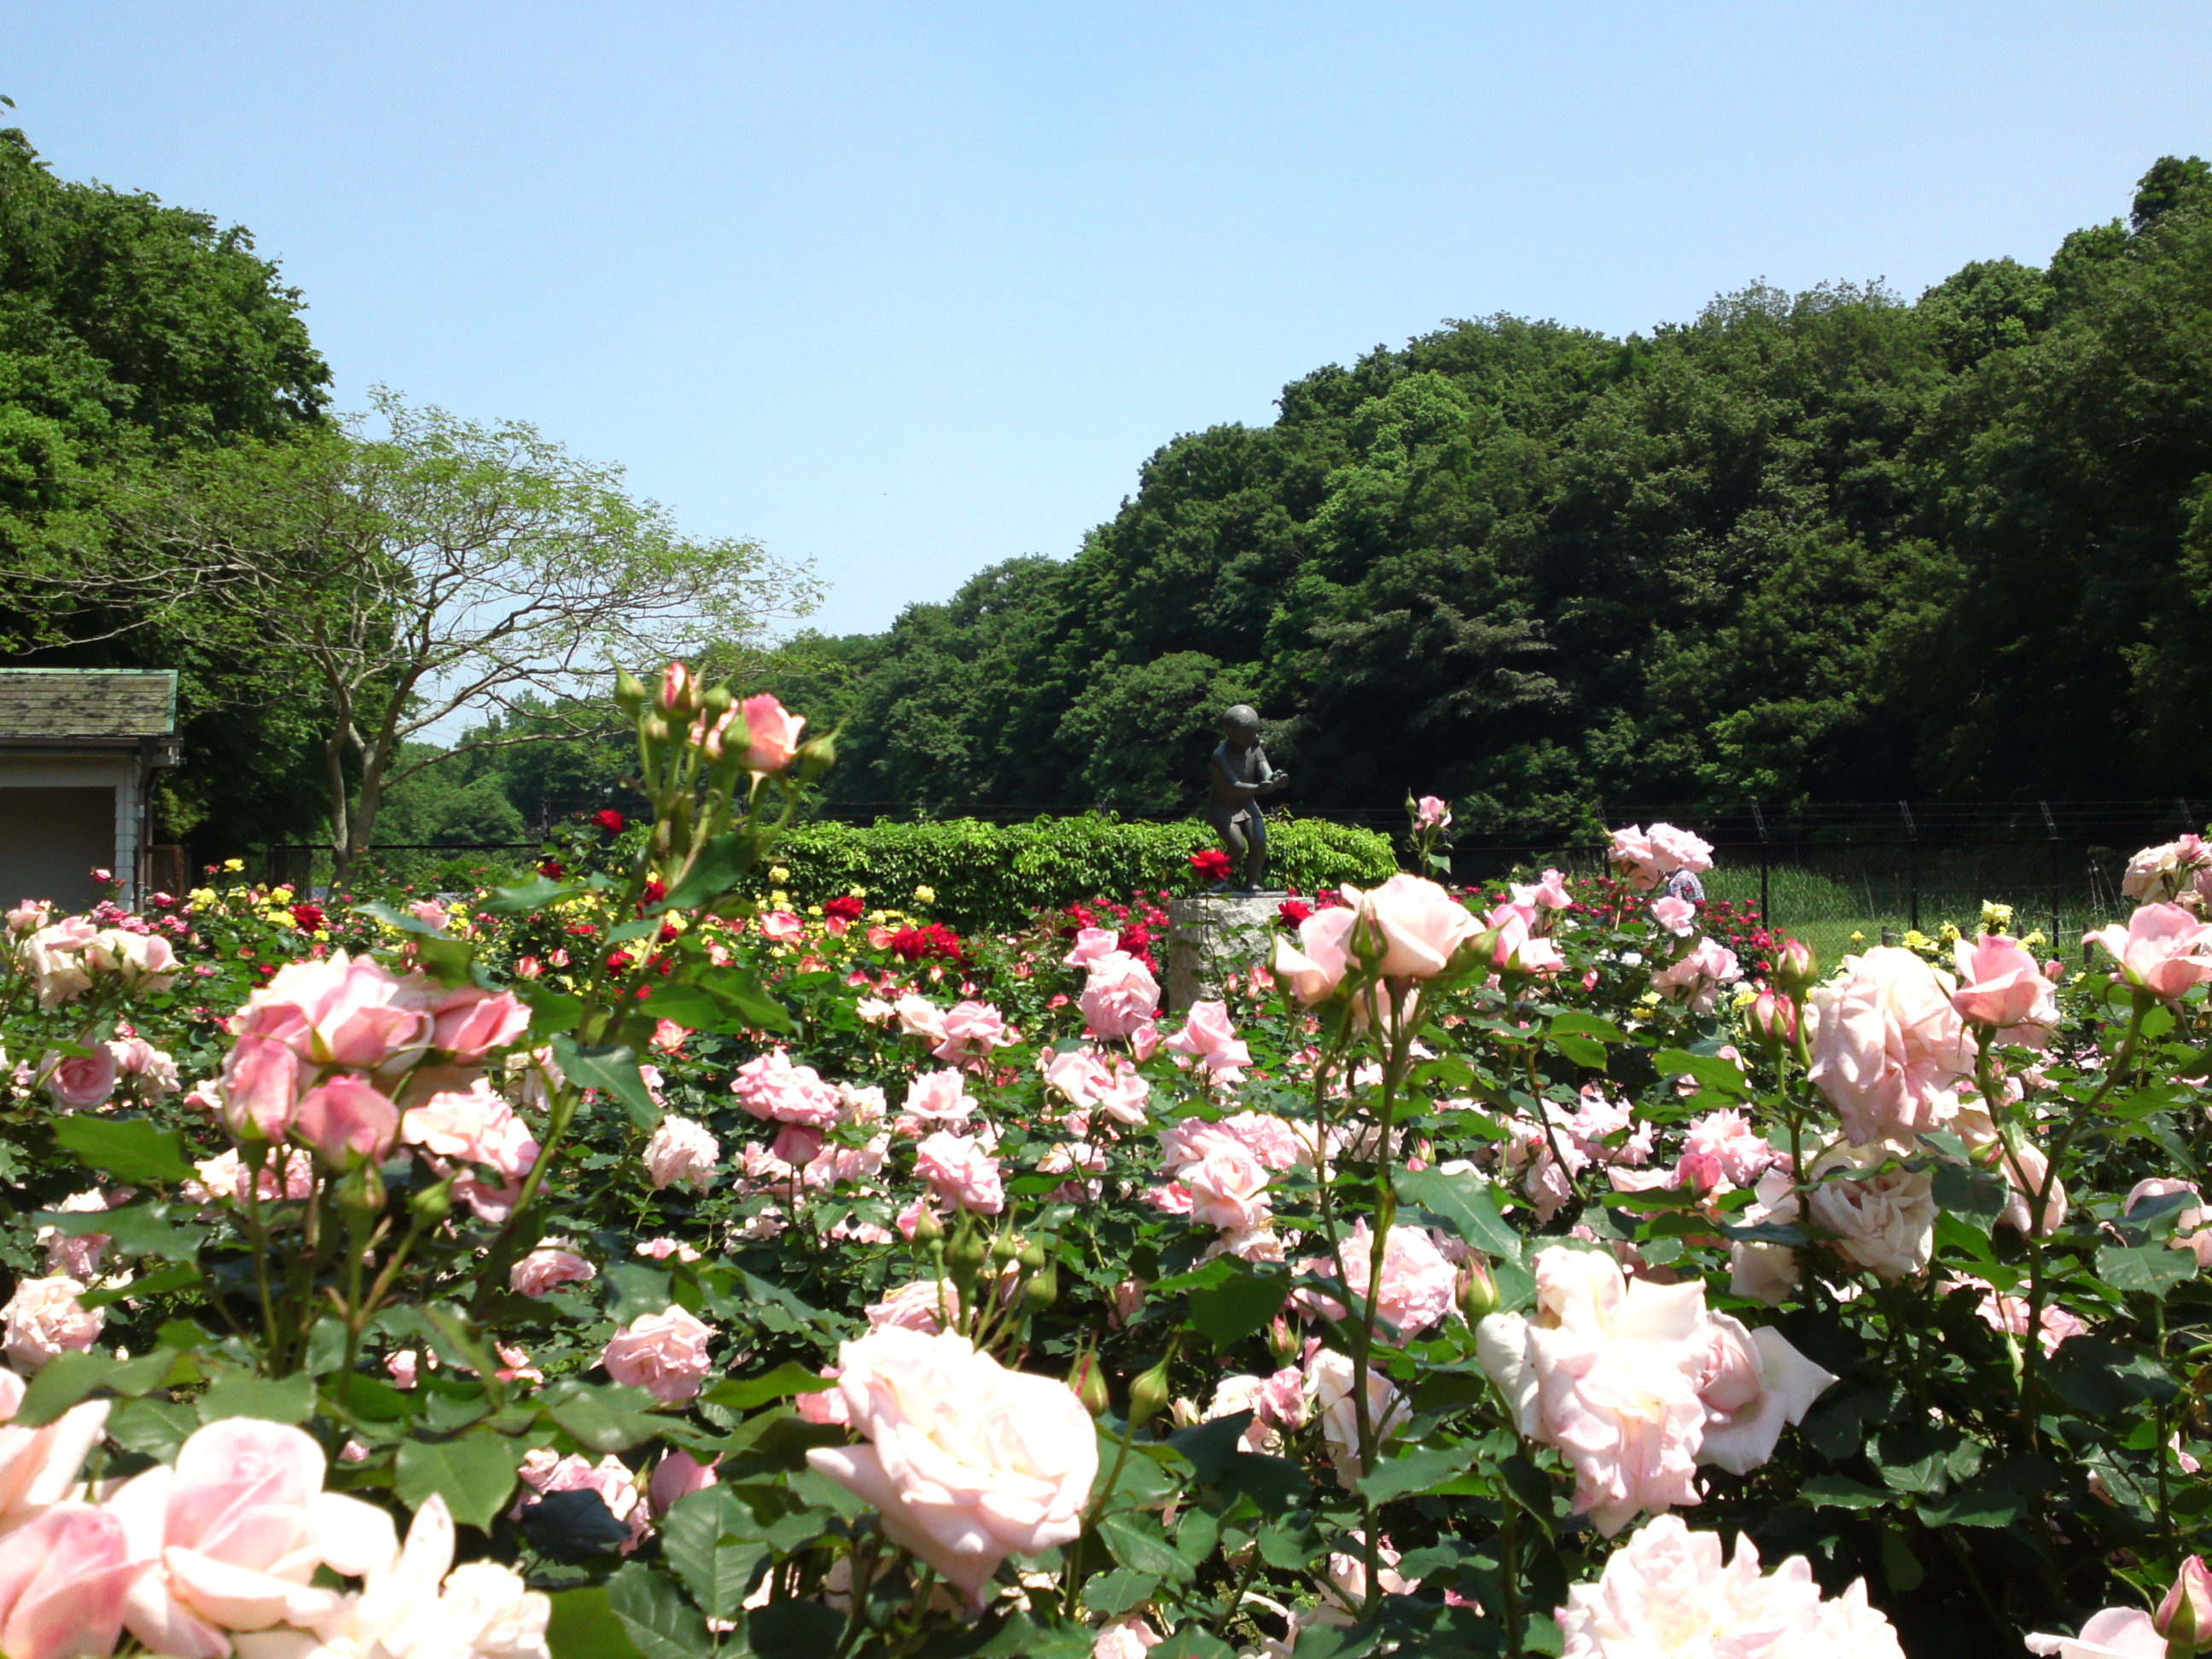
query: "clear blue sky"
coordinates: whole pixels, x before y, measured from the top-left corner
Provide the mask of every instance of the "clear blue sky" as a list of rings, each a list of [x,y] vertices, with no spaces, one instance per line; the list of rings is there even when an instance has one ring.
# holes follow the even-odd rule
[[[1173,434],[1224,421],[1266,422],[1285,380],[1457,318],[1509,311],[1623,332],[1690,316],[1713,295],[1762,276],[1784,286],[1881,276],[1910,296],[1976,256],[2043,260],[2066,230],[2124,212],[2133,180],[2162,151],[2212,154],[2212,10],[2201,3],[1308,4],[808,3],[142,3],[12,0],[0,16],[0,88],[59,174],[140,189],[248,226],[301,288],[345,408],[380,380],[472,417],[522,416],[592,459],[617,461],[696,533],[754,536],[832,582],[820,626],[871,630],[990,562],[1030,551],[1066,557],[1133,488],[1139,463]]]

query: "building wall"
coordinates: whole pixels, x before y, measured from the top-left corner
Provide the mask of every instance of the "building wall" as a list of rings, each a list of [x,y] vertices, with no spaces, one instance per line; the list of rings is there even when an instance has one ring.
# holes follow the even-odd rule
[[[135,906],[137,864],[141,822],[138,760],[134,753],[106,753],[82,756],[0,757],[0,906],[11,906],[22,898],[48,898],[68,908],[82,909],[104,895],[88,873],[94,866],[108,868],[125,881],[120,902]]]

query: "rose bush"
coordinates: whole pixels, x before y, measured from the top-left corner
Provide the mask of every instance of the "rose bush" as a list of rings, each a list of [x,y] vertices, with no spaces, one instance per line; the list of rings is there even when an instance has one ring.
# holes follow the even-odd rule
[[[794,900],[775,848],[829,748],[795,714],[674,672],[622,684],[652,815],[580,820],[523,877],[461,895],[324,900],[234,884],[71,917],[33,902],[9,911],[0,1172],[12,1183],[0,1401],[0,1655],[602,1656],[1525,1653],[1776,1655],[2151,1650],[2198,1619],[2207,1501],[2204,1101],[2212,934],[2171,899],[2200,872],[2193,847],[2141,858],[2143,904],[2054,982],[2040,963],[2075,944],[1982,932],[1819,965],[1718,906],[1656,890],[1712,849],[1666,824],[1615,836],[1615,878],[1540,873],[1486,892],[1371,876],[1287,904],[1281,945],[1193,1009],[1160,1008],[1159,891],[1041,914],[1028,930],[961,937],[913,890]],[[1413,799],[1412,846],[1431,873],[1449,807]]]

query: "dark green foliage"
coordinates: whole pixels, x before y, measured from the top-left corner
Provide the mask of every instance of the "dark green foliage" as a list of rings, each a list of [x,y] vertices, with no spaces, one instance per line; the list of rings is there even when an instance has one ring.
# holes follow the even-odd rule
[[[177,667],[188,764],[164,791],[164,835],[191,834],[209,857],[313,823],[323,795],[313,753],[313,692],[270,674],[248,628],[216,638],[186,616],[155,617],[67,602],[30,577],[100,556],[106,532],[101,505],[112,481],[191,448],[244,437],[276,438],[320,417],[330,374],[300,319],[302,300],[254,250],[247,232],[148,196],[52,179],[21,131],[0,131],[0,648],[19,661],[59,666]]]
[[[1037,909],[1144,890],[1191,891],[1189,854],[1215,842],[1204,823],[1126,823],[1100,814],[1003,825],[966,819],[926,823],[811,823],[780,841],[775,857],[790,878],[775,883],[802,906],[862,888],[870,908],[915,908],[915,888],[927,886],[936,896],[920,908],[964,932],[1018,928]],[[1285,820],[1270,826],[1270,882],[1310,891],[1344,881],[1367,887],[1386,878],[1398,867],[1390,842],[1376,832],[1314,820]]]
[[[1293,805],[1395,805],[1409,788],[1562,817],[1594,801],[2171,793],[2205,769],[2171,741],[2212,656],[2212,555],[2202,501],[2212,466],[2212,187],[2204,162],[2164,158],[2142,180],[2130,219],[2072,234],[2044,271],[2007,259],[1973,262],[1910,305],[1879,286],[1835,285],[1795,295],[1759,286],[1715,301],[1696,321],[1625,339],[1504,317],[1462,323],[1286,386],[1272,427],[1226,426],[1176,439],[1143,466],[1136,495],[1065,564],[1032,557],[985,570],[945,604],[911,606],[884,635],[817,643],[846,673],[833,706],[855,723],[832,787],[842,799],[1170,806],[1194,802],[1212,715],[1237,697],[1261,706],[1273,757],[1297,774]]]

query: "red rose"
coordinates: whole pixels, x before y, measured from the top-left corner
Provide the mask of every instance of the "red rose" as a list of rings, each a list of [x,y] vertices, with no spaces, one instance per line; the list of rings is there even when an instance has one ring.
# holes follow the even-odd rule
[[[1189,856],[1190,867],[1203,879],[1210,881],[1224,880],[1230,873],[1231,865],[1228,854],[1221,848],[1207,848]]]
[[[604,809],[594,815],[594,820],[605,833],[611,836],[618,836],[623,830],[625,821],[623,813],[612,809]]]
[[[863,902],[858,897],[849,895],[842,895],[826,901],[823,907],[826,917],[849,922],[858,920],[862,915],[864,908]]]
[[[1278,907],[1279,916],[1284,923],[1294,927],[1310,918],[1313,914],[1312,907],[1302,899],[1292,897],[1286,900]]]

